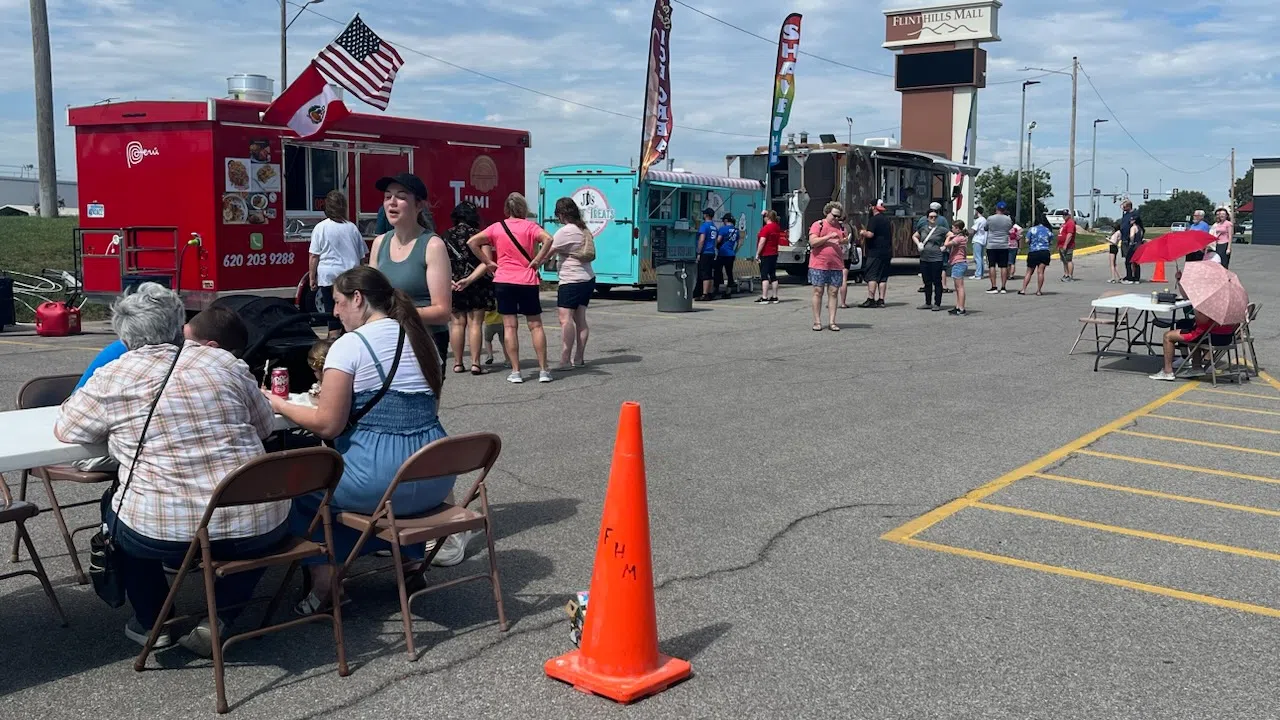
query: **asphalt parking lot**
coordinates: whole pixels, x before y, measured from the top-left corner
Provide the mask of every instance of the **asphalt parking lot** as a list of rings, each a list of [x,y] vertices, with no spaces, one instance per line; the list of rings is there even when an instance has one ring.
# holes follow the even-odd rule
[[[384,575],[355,582],[345,631],[352,675],[336,676],[331,634],[321,624],[242,644],[229,653],[228,692],[234,718],[386,717],[735,718],[797,717],[936,718],[1259,718],[1280,716],[1275,671],[1280,653],[1267,639],[1280,630],[1275,565],[1280,559],[1280,386],[1264,377],[1239,386],[1154,382],[1154,361],[1105,362],[1096,374],[1089,354],[1066,355],[1090,300],[1108,289],[1104,254],[1077,260],[1079,283],[1057,283],[1055,265],[1045,297],[970,294],[968,318],[918,311],[917,280],[894,277],[885,309],[840,311],[841,333],[810,331],[807,287],[784,285],[781,305],[756,307],[749,297],[711,303],[690,314],[657,314],[652,303],[623,298],[592,301],[589,366],[545,384],[505,384],[503,374],[447,376],[440,417],[451,433],[491,429],[505,444],[490,491],[510,631],[499,633],[489,589],[482,583],[448,589],[416,602],[414,627],[422,659],[405,659],[393,579]],[[38,586],[27,577],[0,581],[0,689],[7,717],[189,718],[214,714],[210,665],[178,648],[159,653],[143,674],[131,670],[136,647],[120,632],[129,610],[110,610],[76,581],[50,516],[29,523],[72,626],[58,628]],[[692,679],[626,709],[545,678],[542,662],[571,648],[563,602],[588,585],[619,405],[628,399],[642,403],[660,642],[663,651],[692,661]],[[0,396],[9,398],[32,376],[81,371],[109,333],[46,340],[12,330],[0,335]],[[1232,265],[1263,310],[1255,328],[1262,367],[1279,352],[1280,249],[1241,247]],[[432,574],[444,580],[485,563],[477,541],[466,564]],[[100,488],[59,488],[63,502],[90,499]],[[0,528],[0,572],[7,571],[10,531]],[[198,608],[199,588],[190,588],[185,606]]]

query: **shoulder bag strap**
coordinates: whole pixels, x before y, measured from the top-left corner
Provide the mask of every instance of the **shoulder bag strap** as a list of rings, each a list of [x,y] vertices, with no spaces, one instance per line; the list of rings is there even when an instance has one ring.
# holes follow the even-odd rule
[[[383,382],[377,393],[361,408],[351,415],[345,428],[344,432],[349,430],[383,398],[388,391],[399,365],[404,345],[406,334],[401,326],[397,343],[396,354],[390,370],[383,378]],[[381,368],[376,356],[370,346],[370,352],[381,375]],[[366,347],[369,347],[366,340]]]
[[[119,486],[118,475],[112,489],[112,495],[116,502],[114,521],[108,537],[114,536],[118,528],[124,497],[132,481],[141,452],[146,434],[159,402],[164,389],[175,368],[183,348],[179,346],[161,384],[160,388],[151,404],[139,438],[133,461],[130,466],[129,473],[117,499],[115,496],[115,486]]]
[[[528,262],[532,263],[532,258],[529,254],[520,244],[513,233],[507,225],[505,220],[499,222],[515,247],[526,260]]]

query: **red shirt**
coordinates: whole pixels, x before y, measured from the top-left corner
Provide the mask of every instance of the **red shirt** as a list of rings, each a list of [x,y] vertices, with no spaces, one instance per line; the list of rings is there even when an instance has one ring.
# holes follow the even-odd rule
[[[1075,248],[1076,224],[1072,218],[1068,216],[1065,221],[1060,230],[1059,240],[1058,244],[1060,248],[1067,249]]]
[[[763,257],[772,256],[776,256],[779,252],[778,248],[781,243],[783,236],[779,223],[771,221],[764,225],[758,234],[758,239],[764,239],[764,243],[760,250],[759,255]]]

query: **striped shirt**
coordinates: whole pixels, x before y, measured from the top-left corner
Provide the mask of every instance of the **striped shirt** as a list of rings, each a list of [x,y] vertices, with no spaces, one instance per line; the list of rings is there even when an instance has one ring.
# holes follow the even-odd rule
[[[175,353],[172,345],[154,345],[132,350],[102,369],[62,404],[54,435],[63,442],[86,444],[107,443],[109,455],[118,461],[120,485],[110,503],[122,522],[141,535],[163,541],[189,541],[195,534],[216,486],[232,470],[265,451],[261,441],[273,431],[273,412],[246,365],[226,351],[187,341],[153,416],[132,481],[121,498],[148,411]],[[209,529],[211,539],[242,538],[266,534],[285,521],[290,505],[287,501],[220,509],[210,518]]]

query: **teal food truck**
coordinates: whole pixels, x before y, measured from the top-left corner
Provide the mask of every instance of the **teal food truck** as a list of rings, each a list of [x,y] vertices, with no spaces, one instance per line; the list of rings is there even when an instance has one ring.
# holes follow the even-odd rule
[[[714,209],[717,226],[725,213],[734,215],[741,237],[734,269],[734,278],[757,275],[753,257],[764,204],[763,183],[749,179],[694,174],[681,171],[649,170],[643,181],[637,177],[637,170],[623,166],[592,164],[554,166],[542,171],[539,180],[538,222],[550,233],[559,228],[553,208],[560,197],[573,198],[595,239],[597,257],[593,263],[598,289],[604,292],[614,287],[655,288],[659,265],[695,261],[698,231],[704,207]],[[541,270],[543,280],[555,281],[557,276],[554,260]]]

